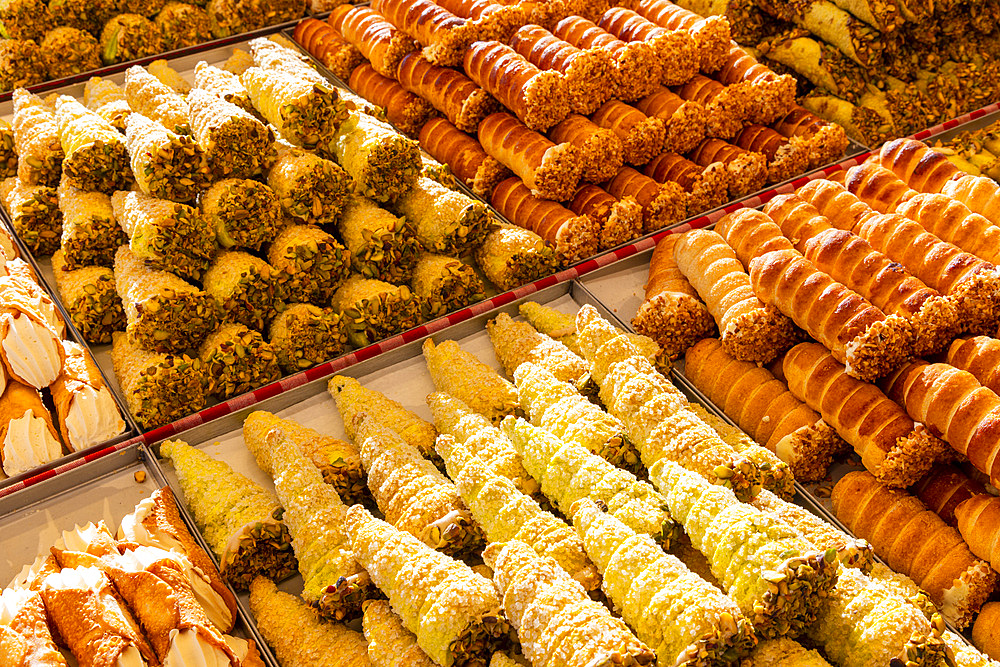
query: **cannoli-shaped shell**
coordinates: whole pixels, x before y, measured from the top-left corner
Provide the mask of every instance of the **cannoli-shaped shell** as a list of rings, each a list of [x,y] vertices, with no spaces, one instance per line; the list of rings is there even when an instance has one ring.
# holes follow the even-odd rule
[[[619,200],[632,196],[642,207],[644,233],[650,233],[684,220],[687,216],[688,197],[683,187],[677,183],[672,182],[660,183],[630,167],[623,167],[612,179],[603,185],[607,192]]]
[[[644,167],[644,173],[659,183],[674,182],[681,186],[687,194],[687,215],[693,216],[724,204],[729,199],[728,190],[730,177],[725,165],[721,163],[713,163],[703,168],[680,155],[665,152],[658,155]]]
[[[763,125],[770,125],[787,114],[795,106],[796,92],[796,81],[791,75],[777,75],[740,47],[732,45],[724,64],[715,76],[722,84],[729,85],[746,82],[755,93],[755,103],[750,120]]]
[[[996,224],[1000,224],[1000,190],[994,180],[985,176],[964,175],[945,184],[942,193],[965,205],[975,213],[979,214]]]
[[[571,143],[577,150],[578,161],[582,169],[581,178],[587,182],[599,183],[613,177],[621,168],[624,161],[624,147],[620,138],[611,130],[600,127],[584,116],[577,114],[570,114],[567,118],[549,130],[549,139],[556,144]]]
[[[445,66],[457,66],[461,61],[462,55],[466,48],[477,36],[472,24],[429,0],[376,0],[372,4],[372,9],[384,16],[387,20],[416,41],[425,46],[424,53],[434,63]]]
[[[487,154],[478,141],[461,131],[444,118],[434,118],[425,123],[420,132],[420,145],[437,160],[449,166],[454,174],[478,195],[488,198],[497,184],[511,176],[511,171],[494,158]]]
[[[458,70],[433,64],[419,53],[415,52],[406,55],[400,61],[396,77],[403,88],[424,99],[459,129],[474,134],[481,120],[490,114],[500,110],[499,103],[487,92]]]
[[[896,212],[920,224],[924,229],[940,238],[995,265],[1000,263],[1000,229],[984,216],[973,212],[964,204],[946,195],[940,194],[922,193],[911,197],[896,208]]]
[[[887,141],[874,157],[877,163],[890,170],[911,188],[920,192],[937,193],[942,191],[947,183],[962,176],[962,172],[941,153],[930,148],[921,141],[905,138]]]
[[[716,72],[723,66],[731,44],[729,21],[723,16],[715,16],[703,17],[668,0],[641,0],[634,8],[637,13],[662,27],[672,30],[683,29],[688,31],[694,39],[698,48],[700,69],[706,73]]]
[[[378,73],[388,77],[395,77],[400,61],[405,54],[419,50],[415,41],[403,32],[398,30],[380,14],[369,7],[362,7],[350,5],[340,5],[334,9],[328,18],[328,23],[349,42],[359,49],[361,53],[372,65]]]
[[[751,124],[744,127],[732,142],[743,149],[764,154],[768,161],[768,185],[787,180],[806,171],[810,164],[808,146],[806,142],[797,138],[790,140],[769,127],[756,124]]]
[[[987,494],[986,488],[982,483],[969,477],[956,466],[948,464],[935,464],[927,474],[913,486],[912,491],[926,507],[942,518],[950,526],[957,527],[956,509],[959,504],[973,496]]]
[[[597,185],[585,184],[578,189],[567,206],[575,213],[591,217],[601,227],[601,249],[608,249],[618,246],[642,235],[643,225],[643,207],[631,196],[618,200]]]
[[[296,25],[293,35],[294,39],[335,74],[343,80],[348,79],[355,68],[363,64],[367,60],[357,48],[348,41],[328,23],[314,18],[305,18]]]
[[[846,189],[880,213],[893,213],[902,204],[917,194],[918,192],[908,187],[906,183],[891,171],[873,162],[867,162],[847,170],[844,185]]]
[[[513,171],[531,191],[534,196],[555,201],[565,201],[571,199],[579,181],[581,171],[575,146],[566,143],[555,145],[544,136],[532,130],[508,113],[501,112],[490,115],[481,122],[478,129],[479,140],[484,150]]]
[[[357,67],[350,75],[349,84],[362,96],[379,106],[385,108],[387,119],[407,135],[415,136],[426,121],[436,113],[430,103],[404,88],[395,80],[380,75],[370,64],[366,63]]]
[[[706,108],[708,136],[728,139],[734,136],[751,120],[755,104],[752,93],[744,82],[728,86],[702,75],[696,75],[687,83],[675,89],[676,93],[685,100],[699,102]]]
[[[658,56],[661,66],[661,83],[666,86],[681,85],[698,73],[700,62],[697,43],[691,34],[684,30],[668,30],[624,7],[610,7],[598,21],[596,25],[626,42],[642,42],[650,45]]]
[[[617,100],[611,100],[602,105],[591,117],[592,122],[601,127],[612,130],[621,140],[623,144],[625,163],[632,165],[644,165],[661,151],[666,139],[666,128],[662,119],[647,116],[637,109]]]
[[[707,130],[707,116],[705,108],[700,102],[685,100],[667,88],[661,87],[634,103],[636,108],[648,116],[661,119],[664,123],[667,132],[663,150],[681,154],[689,153],[705,138]]]
[[[716,162],[725,163],[728,176],[728,187],[730,199],[738,199],[763,188],[767,180],[767,160],[762,154],[745,150],[720,139],[710,138],[703,140],[690,154],[688,159],[705,168]]]

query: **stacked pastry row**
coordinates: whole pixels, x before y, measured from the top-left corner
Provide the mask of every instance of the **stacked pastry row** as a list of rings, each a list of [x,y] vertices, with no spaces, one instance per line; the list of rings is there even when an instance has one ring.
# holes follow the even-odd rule
[[[115,535],[103,520],[64,530],[49,550],[23,569],[0,594],[0,626],[4,663],[13,667],[45,666],[66,667],[69,655],[80,665],[112,665],[136,667],[151,665],[216,665],[220,667],[264,667],[255,642],[231,635],[236,623],[236,598],[223,581],[208,554],[199,546],[183,522],[171,491],[165,487],[138,503],[133,512],[123,517]]]
[[[850,667],[888,663],[901,655],[917,664],[944,665],[949,654],[969,665],[995,665],[945,629],[938,612],[911,581],[874,562],[870,548],[782,498],[792,493],[787,469],[768,451],[689,402],[653,365],[654,343],[619,331],[586,306],[576,317],[526,302],[521,310],[540,330],[500,314],[487,327],[497,357],[513,383],[450,340],[424,344],[424,358],[436,391],[427,397],[432,423],[350,377],[334,376],[328,386],[349,440],[339,440],[266,412],[250,413],[243,425],[243,440],[259,466],[275,482],[272,493],[201,450],[176,440],[160,444],[160,453],[171,461],[192,512],[224,564],[223,575],[249,589],[260,629],[283,665],[332,664],[302,648],[333,640],[344,665],[509,665],[511,646],[532,665],[650,664],[723,665],[831,664],[818,653],[792,640],[803,635],[835,664]],[[302,599],[311,606],[309,630],[289,632],[293,625],[270,620],[273,583],[295,566],[303,577]],[[341,624],[363,615],[364,637]],[[773,493],[760,488],[766,463],[771,465]],[[285,531],[258,528],[280,515]],[[595,390],[605,409],[579,392]]]
[[[79,329],[89,341],[114,343],[115,371],[138,421],[149,429],[203,408],[209,395],[228,398],[388,336],[485,297],[486,284],[472,263],[503,289],[554,271],[555,255],[536,234],[497,227],[484,205],[423,174],[449,182],[443,168],[374,115],[378,109],[346,99],[293,50],[267,39],[253,40],[250,55],[239,51],[221,69],[199,62],[193,87],[165,63],[128,69],[124,89],[97,77],[88,83],[84,104],[66,95],[55,100],[55,109],[29,92],[17,90],[13,131],[18,157],[18,176],[7,180],[3,194],[16,231],[36,255],[52,254],[57,286]]]
[[[794,105],[794,81],[768,70],[730,42],[725,20],[705,20],[664,0],[645,2],[633,10],[594,3],[495,4],[490,2],[402,3],[392,0],[368,8],[336,7],[326,24],[310,18],[296,29],[297,40],[361,94],[387,107],[392,122],[420,139],[422,146],[517,224],[539,231],[573,261],[694,215],[841,156],[847,141],[842,132]]]
[[[198,44],[216,38],[222,38],[301,18],[309,4],[304,0],[195,0],[189,4],[172,0],[10,0],[0,10],[0,19],[5,29],[0,45],[0,90],[7,91],[89,71],[108,65],[134,60]]]
[[[961,170],[974,176],[987,176],[995,180],[1000,179],[1000,121],[979,129],[964,131],[952,138],[944,141],[935,138],[932,145],[938,152],[942,152]]]

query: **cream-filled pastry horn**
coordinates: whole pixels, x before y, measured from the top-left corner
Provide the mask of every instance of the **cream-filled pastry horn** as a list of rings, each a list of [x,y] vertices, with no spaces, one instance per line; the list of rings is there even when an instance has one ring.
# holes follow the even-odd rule
[[[7,260],[0,275],[7,275],[17,280],[31,296],[31,303],[37,313],[43,316],[46,322],[61,336],[65,336],[65,323],[49,294],[39,285],[38,278],[34,270],[25,260],[17,258]]]
[[[45,608],[38,591],[24,589],[4,589],[0,594],[0,660],[5,667],[66,667],[66,661],[55,645],[47,623]]]
[[[37,390],[11,379],[0,397],[0,459],[4,473],[8,476],[14,476],[60,457],[62,453],[62,445],[50,414]]]
[[[75,452],[110,439],[124,431],[125,425],[112,394],[105,384],[95,363],[83,347],[75,343],[63,341],[66,356],[62,371],[50,387],[58,418],[60,431],[67,446]]]
[[[11,377],[24,384],[37,388],[46,387],[55,380],[61,369],[64,355],[59,334],[49,323],[37,304],[38,297],[26,282],[12,276],[0,277],[0,350],[0,359]]]

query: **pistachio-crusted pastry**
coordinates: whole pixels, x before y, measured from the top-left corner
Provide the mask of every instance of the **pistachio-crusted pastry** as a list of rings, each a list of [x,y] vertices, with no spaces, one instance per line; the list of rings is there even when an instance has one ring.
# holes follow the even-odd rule
[[[324,304],[329,302],[336,290],[350,273],[350,252],[331,235],[316,227],[309,225],[289,225],[278,234],[268,248],[268,260],[272,267],[282,275],[277,279],[281,287],[280,295],[285,301]]]
[[[284,372],[291,373],[298,372],[341,355],[349,348],[345,319],[331,308],[323,308],[307,303],[294,303],[288,305],[271,323],[268,334],[269,342],[277,355],[279,364]]]
[[[470,408],[497,423],[506,415],[518,413],[520,409],[516,388],[508,381],[499,376],[494,370],[463,350],[453,340],[446,340],[437,345],[429,338],[423,345],[423,354],[429,371],[437,391],[448,393],[466,403]]]
[[[183,277],[197,279],[208,266],[216,249],[215,232],[198,210],[188,205],[158,198],[134,191],[118,191],[112,197],[112,206],[115,218],[129,238],[129,247],[136,257],[152,267],[175,273]],[[129,118],[140,117],[134,114]]]
[[[274,159],[273,131],[248,112],[210,92],[197,88],[188,93],[187,99],[194,135],[207,160],[208,166],[215,178],[245,178],[266,174]]]
[[[99,192],[85,192],[69,185],[64,177],[57,191],[59,207],[63,217],[61,247],[65,269],[73,270],[89,266],[112,266],[116,249],[128,240],[114,216],[110,196]]]
[[[611,195],[620,200],[631,196],[642,206],[643,233],[650,233],[682,221],[688,216],[688,195],[680,184],[670,181],[659,183],[653,179],[630,167],[623,167],[613,175],[612,179],[602,186]]]
[[[459,191],[456,178],[450,167],[446,164],[439,162],[428,153],[421,148],[421,176],[431,179],[451,190]]]
[[[214,229],[218,243],[224,248],[238,248],[259,251],[262,246],[274,240],[284,223],[277,195],[270,187],[258,181],[248,179],[230,178],[217,181],[205,192],[200,195],[198,203],[201,213]]]
[[[249,94],[241,82],[238,75],[211,65],[204,61],[200,61],[195,65],[194,76],[194,87],[214,94],[226,101],[239,107],[248,113],[256,115],[257,111],[250,101]]]
[[[101,55],[103,62],[107,65],[134,60],[161,53],[164,50],[162,36],[158,27],[146,17],[130,13],[124,13],[113,17],[105,23],[100,33]]]
[[[222,317],[225,321],[241,323],[261,332],[276,314],[276,305],[281,289],[278,283],[280,274],[264,260],[242,251],[226,250],[218,253],[204,274],[202,281],[206,291],[218,301],[222,309]]]
[[[556,271],[559,264],[555,250],[536,233],[518,226],[502,223],[499,227],[487,235],[483,243],[475,252],[477,264],[489,280],[499,289],[505,291],[539,279]]]
[[[553,307],[543,305],[533,301],[525,301],[519,305],[518,310],[520,315],[526,319],[536,330],[560,342],[582,359],[583,353],[579,346],[576,334],[576,324],[575,315],[565,313]]]
[[[278,131],[285,139],[298,146],[313,148],[319,144],[330,139],[347,116],[346,107],[332,84],[310,81],[280,70],[264,70],[258,67],[252,67],[240,74],[240,81],[248,91],[252,104]]]
[[[172,132],[181,135],[191,134],[191,125],[188,106],[183,96],[142,67],[137,65],[126,70],[124,93],[131,108],[146,117],[159,123]]]
[[[406,282],[410,279],[421,249],[421,244],[410,221],[401,215],[397,217],[367,197],[356,194],[347,194],[345,200],[343,213],[338,222],[338,230],[349,251],[353,270],[364,277],[396,283]]]
[[[563,441],[545,430],[534,426],[521,419],[509,417],[503,421],[502,430],[520,456],[524,467],[540,485],[542,493],[564,514],[569,513],[574,504],[583,497],[606,505],[610,514],[638,533],[650,535],[666,549],[680,536],[679,528],[668,511],[666,501],[649,483],[639,481],[632,473],[614,466],[579,444]]]
[[[416,238],[425,249],[432,252],[461,256],[480,246],[495,225],[485,205],[459,192],[451,190],[429,178],[420,176],[409,191],[398,198],[393,208],[413,226]]]
[[[275,652],[282,665],[301,667],[371,667],[363,635],[342,624],[323,621],[316,610],[308,606],[296,597],[278,590],[275,584],[261,575],[250,581],[250,607],[261,634]]]
[[[339,164],[304,150],[294,148],[287,150],[281,150],[278,158],[268,173],[267,181],[278,197],[283,210],[291,217],[308,224],[324,224],[336,222],[343,210],[350,189],[350,176]]]
[[[35,256],[44,256],[52,254],[59,246],[59,241],[62,231],[62,214],[58,207],[58,199],[56,189],[41,185],[27,185],[18,177],[7,177],[0,185],[0,199],[11,221],[15,233]]]
[[[420,173],[419,149],[416,142],[398,133],[390,126],[366,114],[352,113],[349,119],[320,147],[334,157],[354,180],[354,189],[359,194],[383,202],[395,201],[412,187]]]
[[[159,29],[163,39],[163,45],[165,52],[195,45],[211,39],[211,22],[208,14],[203,8],[182,2],[171,1],[166,3],[153,19],[154,23]]]
[[[240,323],[225,323],[203,340],[197,353],[203,363],[209,386],[208,391],[223,400],[242,394],[279,379],[281,375],[275,352],[259,333]]]
[[[360,51],[364,58],[370,61],[377,72],[388,77],[395,77],[403,56],[419,49],[417,43],[404,32],[399,30],[379,13],[368,7],[343,5],[335,8],[328,19],[328,23],[348,41]]]
[[[369,600],[364,603],[363,628],[365,637],[368,643],[368,655],[374,667],[434,667],[435,663],[417,646],[416,637],[403,626],[400,618],[395,614],[387,601],[381,600]]]
[[[797,642],[786,637],[761,640],[750,653],[748,657],[752,665],[763,667],[831,667],[830,663],[826,661],[816,649],[807,649]]]
[[[369,500],[359,449],[354,443],[319,433],[292,420],[280,418],[267,411],[254,411],[248,415],[244,421],[242,433],[245,444],[262,470],[273,477],[277,477],[292,459],[287,452],[282,452],[287,460],[279,464],[275,458],[279,450],[269,444],[268,435],[274,430],[280,431],[280,438],[295,445],[304,457],[317,468],[324,482],[332,486],[340,497],[350,504]]]
[[[5,91],[33,85],[43,82],[46,77],[46,61],[38,44],[32,40],[19,40],[5,39],[0,41],[0,88]]]
[[[113,331],[125,329],[126,320],[121,301],[116,291],[114,271],[104,266],[84,266],[74,269],[68,269],[61,250],[57,250],[52,257],[52,268],[60,298],[70,315],[71,320],[85,340],[89,343],[110,343]]]
[[[469,450],[450,436],[444,435],[437,439],[436,448],[447,464],[448,474],[455,480],[456,486],[470,512],[484,531],[488,541],[494,543],[517,539],[529,544],[542,556],[548,556],[555,560],[563,570],[588,591],[595,591],[600,585],[600,574],[587,557],[580,539],[570,526],[539,506],[537,502],[517,489],[512,481],[494,472]]]
[[[17,164],[18,160],[15,148],[15,142],[12,127],[8,121],[4,120],[0,123],[0,178],[6,178],[17,174]]]
[[[120,133],[126,130],[125,120],[132,111],[120,86],[110,80],[95,76],[88,79],[84,89],[84,104],[114,126]]]
[[[421,304],[407,285],[398,286],[375,279],[370,279],[354,273],[336,290],[330,302],[332,307],[341,314],[349,340],[355,347],[363,347],[418,325],[423,321]]]
[[[2,25],[2,35],[4,39],[27,40],[33,40],[38,41],[56,22],[50,10],[42,0],[9,0],[0,7],[0,25]]]
[[[208,333],[214,330],[222,314],[219,303],[210,295],[171,273],[147,267],[127,246],[121,246],[116,253],[114,273],[118,295],[124,305],[128,323],[126,330],[130,341],[143,347],[161,352],[181,352],[196,348]]]
[[[424,319],[429,320],[485,299],[486,295],[486,288],[473,266],[451,256],[426,253],[420,255],[409,283],[416,297],[420,300]]]
[[[483,463],[490,471],[511,481],[518,490],[537,499],[541,499],[538,483],[525,469],[521,462],[520,457],[508,438],[486,418],[474,412],[462,401],[446,393],[436,392],[428,395],[426,400],[433,416],[435,425],[441,433],[446,434],[465,447]]]
[[[80,190],[108,193],[126,188],[132,179],[125,143],[114,126],[70,96],[60,95],[56,102],[56,118],[59,128],[60,141],[65,157],[63,161],[63,181]]]
[[[111,356],[115,373],[130,412],[143,429],[149,430],[198,411],[205,406],[206,398],[205,390],[206,382],[200,360],[191,358],[184,354],[160,354],[149,351],[130,342],[126,334],[114,332]]]
[[[219,559],[221,574],[238,590],[244,590],[255,577],[264,576],[279,581],[294,572],[296,564],[287,527],[280,521],[283,511],[276,496],[207,454],[179,440],[167,440],[160,444],[159,454],[172,462],[185,498],[185,503],[191,511],[207,542]]]
[[[477,140],[467,135],[444,118],[433,118],[425,123],[419,134],[420,146],[441,163],[447,164],[455,175],[477,195],[488,197],[498,183],[511,176],[512,172],[494,158],[488,155]]]
[[[356,379],[340,375],[336,375],[328,382],[328,390],[335,402],[343,422],[346,435],[356,442],[360,439],[357,423],[359,415],[366,414],[377,420],[380,426],[399,435],[405,442],[416,449],[420,455],[442,467],[441,461],[434,448],[434,442],[437,432],[433,425],[410,411],[394,400],[377,391],[363,386]]]
[[[101,68],[100,46],[96,38],[88,32],[70,26],[60,26],[48,31],[40,42],[41,53],[46,65],[49,79],[57,79]]]
[[[203,151],[192,136],[178,134],[134,111],[125,118],[126,132],[126,143],[135,180],[142,192],[155,197],[177,201],[188,201],[207,185],[209,174]]]
[[[46,105],[40,97],[19,87],[13,94],[14,116],[11,122],[18,161],[18,178],[26,185],[45,185],[51,187],[57,186],[61,176],[61,165],[64,155],[59,136],[59,127],[54,110]]]

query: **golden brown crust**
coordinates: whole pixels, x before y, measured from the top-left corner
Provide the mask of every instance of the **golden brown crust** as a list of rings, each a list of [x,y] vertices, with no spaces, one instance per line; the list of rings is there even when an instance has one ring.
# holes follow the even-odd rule
[[[649,44],[656,54],[660,64],[661,73],[660,82],[665,86],[683,85],[698,73],[700,62],[697,42],[687,30],[668,30],[655,24],[631,10],[623,7],[612,7],[601,16],[596,25],[626,42],[643,42]]]
[[[375,0],[371,7],[407,35],[417,42],[424,45],[423,53],[430,60],[436,64],[444,66],[455,66],[461,63],[462,55],[467,47],[476,37],[474,26],[465,20],[456,16],[444,8],[428,0]]]
[[[543,135],[532,130],[508,113],[500,112],[488,116],[479,126],[478,135],[484,150],[517,174],[535,196],[556,201],[564,201],[572,198],[580,178],[581,168],[578,161],[576,148],[571,143],[554,144]]]
[[[729,174],[724,164],[720,162],[712,163],[703,169],[696,164],[679,155],[663,152],[646,165],[644,173],[660,183],[675,182],[683,188],[687,194],[687,215],[693,216],[725,204],[728,199],[728,190]]]
[[[401,59],[398,68],[397,77],[400,85],[408,91],[426,100],[436,109],[446,116],[448,120],[461,130],[474,133],[478,125],[486,116],[500,110],[500,105],[496,100],[467,77],[457,70],[435,65],[418,53],[410,53]]]
[[[385,109],[386,118],[404,133],[414,137],[430,117],[436,115],[436,111],[431,104],[421,97],[403,88],[396,80],[381,75],[367,62],[358,67],[350,74],[349,85],[363,97],[375,104]]]
[[[579,188],[568,205],[569,209],[578,214],[590,216],[602,230],[600,244],[602,249],[612,248],[639,237],[643,228],[642,207],[633,197],[627,196],[619,201],[604,190],[594,184],[588,184]]]
[[[718,71],[724,64],[729,53],[731,42],[729,22],[724,16],[713,16],[704,18],[667,0],[640,0],[633,8],[638,14],[663,27],[672,30],[683,29],[688,31],[695,41],[699,57],[699,65],[702,72],[711,73]]]
[[[581,178],[587,182],[596,183],[604,182],[614,176],[621,168],[624,162],[624,147],[622,142],[612,130],[602,128],[584,116],[577,114],[570,114],[566,119],[549,130],[549,139],[555,143],[571,143],[576,147],[578,161],[581,168]]]
[[[619,199],[631,196],[643,207],[643,229],[645,233],[650,233],[680,222],[687,217],[687,194],[679,184],[673,182],[659,183],[630,167],[624,167],[611,180],[604,184],[605,189],[613,196]]]
[[[341,5],[333,10],[327,22],[369,60],[376,71],[384,76],[395,78],[399,62],[405,54],[418,50],[417,44],[413,39],[399,31],[380,14],[368,7],[360,7],[349,5]]]
[[[737,199],[762,189],[767,181],[767,161],[763,154],[745,150],[720,139],[709,138],[704,140],[690,153],[689,158],[700,166],[707,167],[713,163],[720,162],[725,163],[728,176],[728,189],[730,199]]]
[[[875,160],[883,167],[890,170],[911,188],[918,191],[935,193],[941,192],[947,182],[961,176],[962,172],[941,153],[933,150],[920,141],[903,138],[886,142],[875,156]]]
[[[950,464],[936,464],[925,476],[914,485],[912,491],[926,507],[942,518],[948,525],[957,526],[955,510],[960,503],[973,496],[987,493],[986,488],[981,482],[971,479],[955,466]]]
[[[665,142],[666,129],[662,119],[648,117],[637,109],[617,100],[612,100],[605,103],[591,116],[591,120],[599,126],[613,131],[623,143],[625,163],[636,166],[645,164],[660,152]]]

